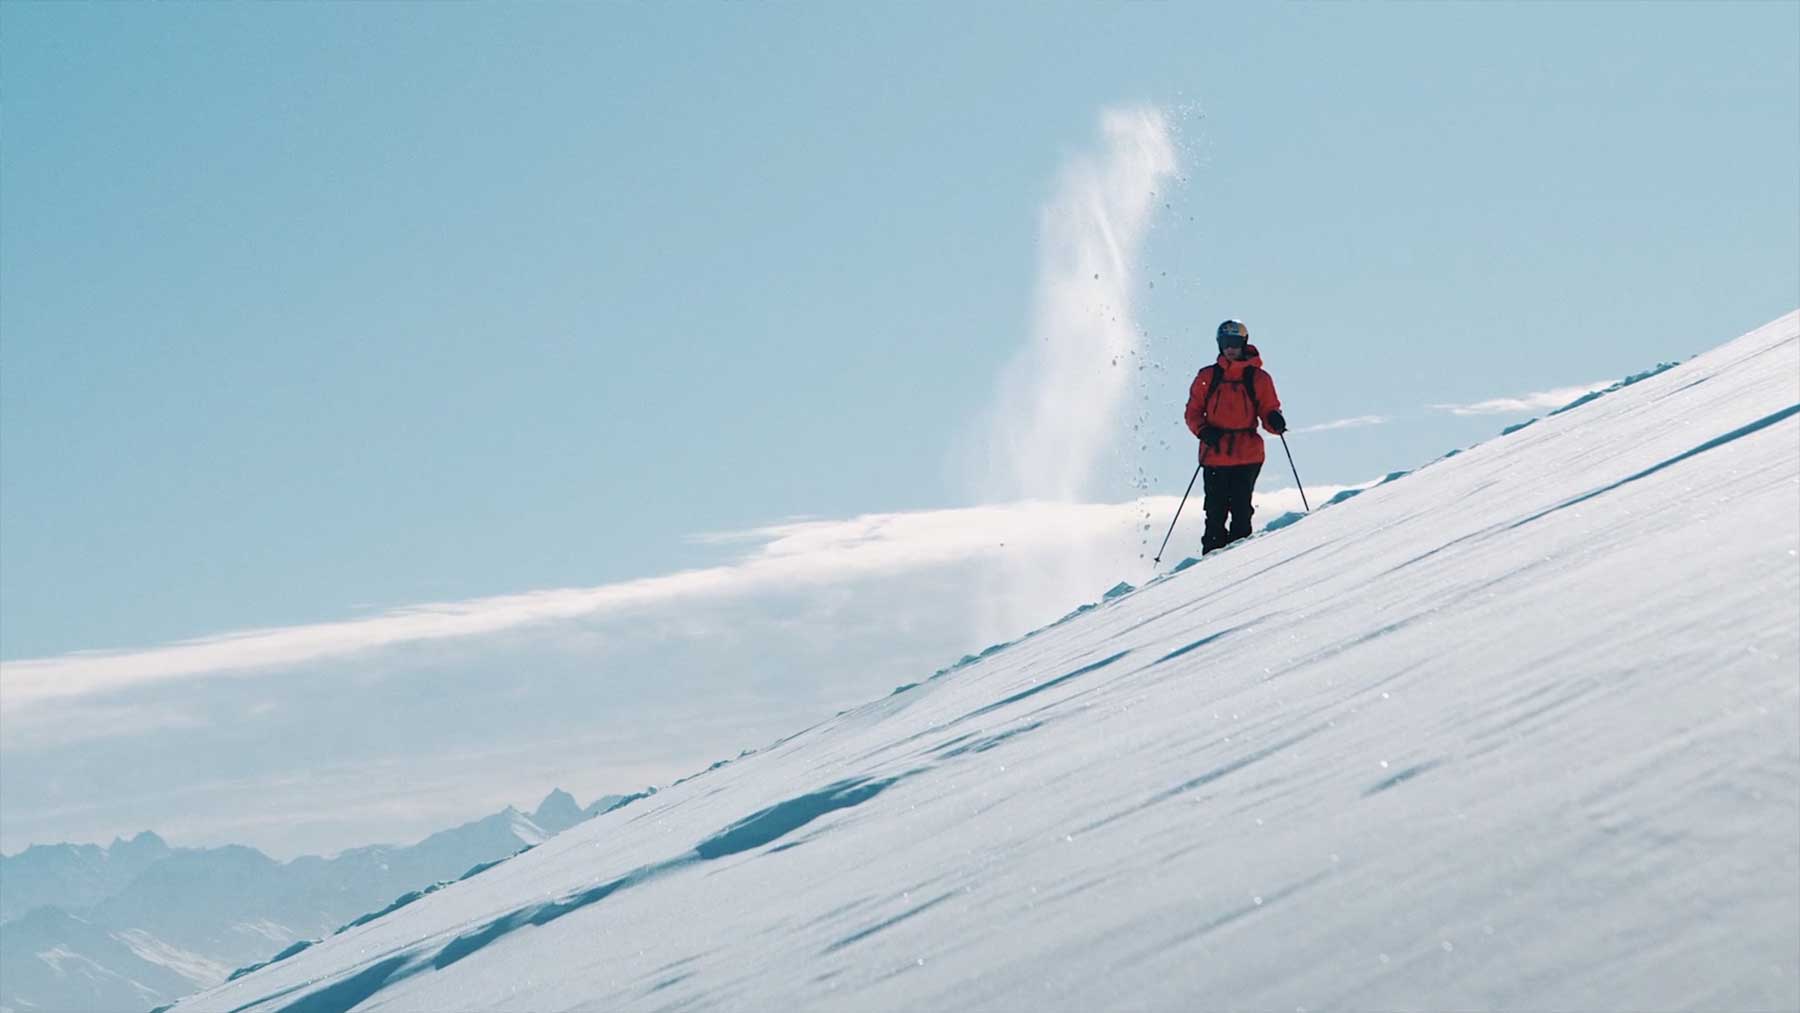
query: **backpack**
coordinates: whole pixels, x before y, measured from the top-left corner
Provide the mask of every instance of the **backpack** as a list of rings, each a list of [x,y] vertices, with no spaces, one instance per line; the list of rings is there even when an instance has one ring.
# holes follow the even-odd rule
[[[1255,381],[1258,368],[1254,365],[1246,365],[1239,380],[1229,380],[1225,376],[1223,367],[1215,363],[1210,368],[1214,371],[1212,378],[1208,381],[1209,395],[1206,405],[1206,415],[1210,418],[1220,389],[1227,383],[1241,384],[1252,408],[1252,420],[1250,426],[1244,429],[1226,429],[1214,426],[1228,432],[1256,431],[1257,423],[1262,417],[1259,401],[1256,395]]]

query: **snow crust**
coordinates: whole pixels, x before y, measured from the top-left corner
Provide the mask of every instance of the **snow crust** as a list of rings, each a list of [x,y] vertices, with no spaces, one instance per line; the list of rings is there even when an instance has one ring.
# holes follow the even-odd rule
[[[1800,1007],[1800,312],[1676,367],[1425,467],[1081,611],[1044,630],[565,831],[528,852],[179,1005],[186,1011],[694,1009],[1792,1009]]]

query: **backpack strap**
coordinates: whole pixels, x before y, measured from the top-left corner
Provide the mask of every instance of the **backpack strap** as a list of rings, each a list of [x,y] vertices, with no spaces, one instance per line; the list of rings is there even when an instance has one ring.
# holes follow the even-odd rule
[[[1222,385],[1224,374],[1223,368],[1215,363],[1210,367],[1212,374],[1208,382],[1209,395],[1205,404],[1205,413],[1210,418],[1217,401],[1219,390]]]
[[[1253,416],[1250,429],[1253,433],[1262,417],[1256,391],[1255,379],[1258,371],[1256,365],[1247,365],[1243,371],[1241,380],[1250,403]]]

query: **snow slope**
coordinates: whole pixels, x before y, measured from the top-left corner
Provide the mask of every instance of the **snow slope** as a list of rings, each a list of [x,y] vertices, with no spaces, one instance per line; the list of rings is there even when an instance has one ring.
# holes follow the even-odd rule
[[[529,852],[177,1007],[184,1012],[640,1009],[1796,1009],[1800,995],[1800,315],[1794,313],[1692,361],[1376,488],[873,703],[568,830]]]

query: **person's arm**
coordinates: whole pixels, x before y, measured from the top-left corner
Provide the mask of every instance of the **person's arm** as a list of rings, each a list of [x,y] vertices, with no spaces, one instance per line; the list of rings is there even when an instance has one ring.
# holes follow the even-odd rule
[[[1288,427],[1280,408],[1280,401],[1273,382],[1267,371],[1258,369],[1256,377],[1257,397],[1258,405],[1263,408],[1262,424],[1269,431],[1276,434],[1284,433]]]
[[[1185,412],[1185,420],[1188,428],[1198,439],[1205,425],[1205,408],[1208,385],[1207,381],[1208,369],[1202,369],[1197,375],[1190,387],[1190,393]]]

